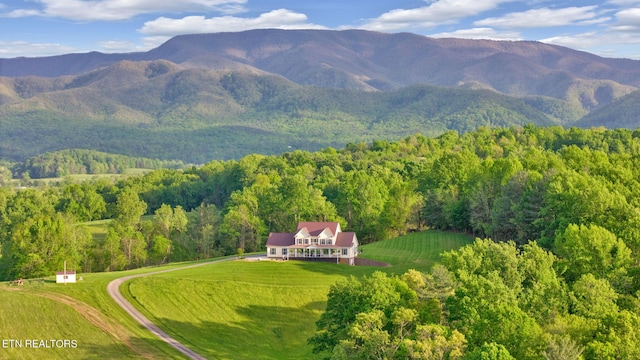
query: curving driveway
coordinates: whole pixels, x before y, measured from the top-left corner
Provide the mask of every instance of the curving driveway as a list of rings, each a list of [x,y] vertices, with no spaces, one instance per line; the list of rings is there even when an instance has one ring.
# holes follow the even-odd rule
[[[123,283],[131,279],[146,276],[197,267],[207,265],[218,262],[228,261],[238,259],[234,257],[230,258],[216,260],[170,269],[141,274],[131,275],[116,279],[110,282],[107,286],[107,291],[113,300],[141,325],[150,331],[159,338],[167,343],[191,359],[198,360],[205,360],[207,359],[187,347],[170,336],[149,320],[129,303],[120,293],[119,288]],[[256,258],[264,255],[251,255],[246,258]]]

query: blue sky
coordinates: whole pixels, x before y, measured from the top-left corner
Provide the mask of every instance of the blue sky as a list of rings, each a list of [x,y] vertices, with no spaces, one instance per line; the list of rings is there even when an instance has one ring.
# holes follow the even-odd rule
[[[180,34],[237,31],[262,28],[301,29],[364,29],[390,33],[411,32],[433,37],[450,37],[504,40],[535,40],[586,51],[607,57],[619,57],[640,59],[640,0],[523,0],[317,0],[24,0],[0,0],[0,58],[44,56],[87,51],[116,52],[146,51],[159,45],[171,37]]]

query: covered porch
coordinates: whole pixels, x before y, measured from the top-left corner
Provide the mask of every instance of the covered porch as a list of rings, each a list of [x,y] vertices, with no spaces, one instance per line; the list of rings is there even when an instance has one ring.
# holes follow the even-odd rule
[[[291,246],[287,248],[287,251],[285,256],[287,260],[290,259],[306,259],[329,260],[336,259],[336,263],[340,261],[341,253],[341,248],[334,246],[321,246],[312,245],[308,246]]]

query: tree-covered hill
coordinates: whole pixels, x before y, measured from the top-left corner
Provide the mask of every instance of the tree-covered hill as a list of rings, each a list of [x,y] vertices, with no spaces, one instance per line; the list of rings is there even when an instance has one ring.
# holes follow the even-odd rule
[[[640,87],[640,62],[636,60],[604,58],[591,54],[553,45],[529,41],[499,41],[428,37],[407,33],[390,34],[359,30],[339,31],[258,29],[248,31],[176,36],[160,46],[145,53],[111,54],[89,53],[36,58],[0,59],[0,76],[20,77],[27,76],[40,76],[51,77],[82,74],[123,60],[138,61],[168,60],[184,67],[223,70],[251,70],[280,75],[298,84],[337,88],[365,90],[391,90],[417,84],[425,84],[453,87],[476,83],[506,94],[518,96],[549,96],[569,101],[578,86],[581,93],[574,99],[589,108],[593,92],[614,91],[618,96]]]
[[[121,174],[129,169],[177,169],[185,167],[184,163],[177,161],[162,160],[145,158],[137,158],[114,154],[105,153],[92,150],[70,149],[39,155],[28,159],[24,163],[20,163],[13,166],[13,170],[16,176],[22,178],[26,177],[34,179],[41,178],[63,177],[68,175],[77,174]]]
[[[603,126],[611,129],[618,128],[626,128],[635,129],[640,127],[640,91],[636,91],[617,100],[606,106],[596,110],[577,121],[575,125],[580,127]]]
[[[141,157],[201,163],[214,159],[236,159],[251,153],[275,154],[291,149],[315,150],[329,146],[339,147],[353,141],[392,140],[418,132],[431,135],[440,134],[448,130],[469,131],[481,126],[504,126],[528,124],[549,125],[558,122],[561,111],[548,111],[547,100],[535,102],[514,98],[488,90],[469,90],[417,85],[391,92],[374,92],[302,86],[278,76],[243,71],[235,72],[183,68],[167,61],[141,62],[123,61],[112,66],[81,75],[56,78],[2,78],[0,113],[0,158],[18,162],[46,152],[77,148]]]
[[[461,134],[452,130],[434,138],[417,134],[394,141],[377,140],[370,143],[352,143],[340,149],[327,148],[318,152],[292,151],[277,155],[249,155],[239,160],[215,161],[181,170],[161,169],[138,176],[96,179],[81,183],[63,183],[56,187],[20,189],[0,187],[0,279],[9,279],[48,276],[66,264],[82,272],[111,271],[191,259],[202,259],[245,251],[262,251],[269,232],[291,231],[299,221],[339,221],[344,231],[355,231],[362,245],[427,228],[468,233],[484,239],[442,256],[442,265],[425,274],[414,272],[396,276],[375,274],[368,278],[354,278],[331,287],[326,310],[310,343],[324,355],[337,354],[349,358],[375,351],[390,359],[403,359],[430,351],[467,359],[485,358],[490,353],[518,359],[556,358],[570,350],[574,358],[637,359],[640,355],[640,265],[640,132],[627,129],[540,127],[527,125],[504,128],[484,127]]]

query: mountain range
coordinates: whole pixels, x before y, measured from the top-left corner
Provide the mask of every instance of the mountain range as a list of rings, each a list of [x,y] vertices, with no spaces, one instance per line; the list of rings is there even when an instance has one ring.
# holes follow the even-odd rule
[[[0,159],[20,160],[44,151],[78,147],[137,156],[170,158],[196,162],[217,158],[236,158],[250,152],[280,152],[292,148],[312,149],[377,138],[395,138],[417,132],[432,135],[451,129],[465,131],[481,126],[507,126],[528,123],[637,128],[640,124],[636,100],[640,86],[640,60],[611,59],[540,42],[438,39],[408,33],[388,34],[358,30],[336,31],[310,30],[254,30],[243,32],[177,36],[151,51],[119,54],[85,53],[36,58],[0,59],[0,154]],[[192,152],[202,149],[197,157]]]

